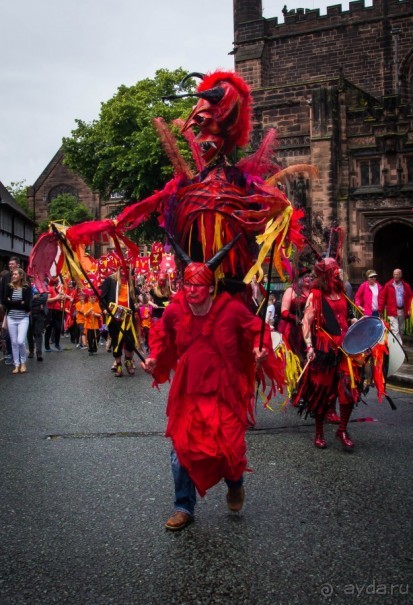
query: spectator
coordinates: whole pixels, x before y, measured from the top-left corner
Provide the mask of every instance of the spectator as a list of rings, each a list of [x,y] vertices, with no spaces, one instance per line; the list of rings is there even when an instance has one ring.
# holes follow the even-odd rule
[[[275,302],[276,300],[274,295],[270,295],[266,313],[266,323],[270,324],[270,329],[274,329],[275,313]]]
[[[20,267],[20,260],[18,257],[12,256],[9,261],[8,266],[8,270],[2,272],[0,283],[0,305],[4,305],[3,301],[5,297],[7,289],[11,281],[11,275],[14,270]],[[6,330],[5,334],[6,354],[5,365],[13,365],[13,357],[11,344],[10,337],[8,330]]]
[[[32,303],[29,328],[27,336],[29,347],[29,353],[28,357],[33,357],[36,351],[36,357],[39,362],[43,361],[42,348],[43,335],[47,312],[47,302],[48,294],[47,292],[39,293],[33,282],[31,286],[32,292]]]
[[[379,315],[383,315],[386,310],[390,326],[391,331],[402,345],[402,332],[404,328],[405,318],[409,315],[411,303],[413,295],[411,288],[408,283],[402,279],[402,270],[398,268],[393,271],[393,279],[389,280],[384,286],[379,295],[378,302]]]
[[[355,303],[364,315],[379,317],[378,304],[378,297],[383,287],[377,280],[378,275],[374,269],[371,269],[365,272],[367,279],[360,285],[356,293],[355,299]]]
[[[26,364],[26,339],[29,323],[29,315],[31,307],[32,295],[31,287],[26,278],[25,272],[20,268],[16,268],[11,275],[11,281],[4,295],[3,301],[7,314],[7,327],[10,337],[12,349],[14,366],[13,374],[24,373],[27,371]]]

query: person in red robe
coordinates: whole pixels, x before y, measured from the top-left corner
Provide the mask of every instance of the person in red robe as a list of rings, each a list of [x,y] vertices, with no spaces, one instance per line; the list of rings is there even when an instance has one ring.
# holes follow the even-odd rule
[[[347,425],[355,403],[359,402],[361,389],[358,366],[344,352],[342,348],[344,338],[350,323],[356,322],[351,309],[344,295],[344,286],[339,274],[339,267],[335,259],[327,257],[316,264],[314,269],[316,277],[306,303],[302,324],[303,333],[306,349],[308,365],[291,404],[299,407],[300,412],[304,412],[315,418],[316,429],[314,443],[317,448],[325,449],[327,445],[324,435],[324,420],[338,397],[340,407],[339,425],[336,436],[347,451],[353,449],[354,445],[347,431]]]
[[[273,384],[285,384],[284,372],[272,350],[269,326],[265,326],[263,344],[259,343],[263,323],[248,310],[244,304],[225,293],[214,296],[214,265],[216,255],[207,264],[190,262],[184,271],[183,290],[178,292],[166,309],[162,318],[151,329],[149,339],[150,353],[142,367],[154,377],[156,383],[165,383],[169,378],[171,370],[175,371],[168,399],[166,436],[171,438],[173,445],[171,457],[172,471],[175,484],[175,512],[167,521],[165,527],[170,530],[180,530],[193,521],[197,490],[201,497],[223,478],[228,483],[227,504],[230,511],[240,512],[244,499],[243,475],[247,468],[245,433],[254,423],[255,379],[258,368],[263,380],[263,369]]]

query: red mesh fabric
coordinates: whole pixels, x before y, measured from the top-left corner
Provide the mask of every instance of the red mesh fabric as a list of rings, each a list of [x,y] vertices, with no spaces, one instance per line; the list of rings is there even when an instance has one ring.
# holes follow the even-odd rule
[[[201,263],[194,262],[189,264],[186,268],[184,272],[184,282],[195,285],[204,285],[209,286],[214,284],[214,274],[205,264]]]

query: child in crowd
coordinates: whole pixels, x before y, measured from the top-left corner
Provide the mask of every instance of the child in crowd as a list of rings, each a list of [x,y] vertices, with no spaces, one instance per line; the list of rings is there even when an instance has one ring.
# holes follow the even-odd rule
[[[97,353],[97,344],[99,337],[99,329],[101,322],[102,313],[96,296],[93,291],[88,294],[88,302],[85,303],[84,310],[85,321],[84,328],[87,334],[89,356]]]
[[[149,332],[151,326],[152,320],[152,314],[153,306],[149,302],[149,298],[147,294],[142,294],[141,299],[142,301],[138,308],[138,315],[139,323],[141,331],[142,339],[145,345],[147,351],[149,351],[149,346],[148,342]]]
[[[78,299],[75,305],[75,318],[77,330],[76,338],[77,342],[77,347],[81,349],[86,349],[87,345],[85,330],[85,316],[84,312],[86,301],[85,293],[81,290],[78,294]]]

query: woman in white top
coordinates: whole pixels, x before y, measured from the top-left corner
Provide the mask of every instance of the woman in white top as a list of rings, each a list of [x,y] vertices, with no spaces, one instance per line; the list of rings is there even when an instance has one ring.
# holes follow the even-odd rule
[[[27,281],[25,272],[20,267],[12,271],[11,277],[11,281],[7,289],[4,304],[7,314],[7,328],[9,332],[12,348],[14,367],[13,374],[24,373],[27,371],[26,364],[26,338],[29,325],[29,316],[31,307],[32,293],[30,285]]]

